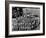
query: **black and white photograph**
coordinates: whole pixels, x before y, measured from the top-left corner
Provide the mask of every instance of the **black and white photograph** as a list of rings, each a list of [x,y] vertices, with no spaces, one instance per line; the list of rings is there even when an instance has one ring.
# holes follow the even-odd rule
[[[45,30],[44,27],[45,27],[44,24],[45,23],[44,20],[45,22],[44,17],[45,19],[44,14],[45,14],[44,10],[45,8],[44,7],[44,3],[31,2],[12,2],[14,3],[10,2],[10,3],[7,4],[9,5],[5,4],[7,5],[6,10],[7,14],[6,12],[6,26],[7,24],[6,29],[6,33],[7,31],[6,36],[16,36],[14,37],[19,36],[31,36],[40,35],[44,35],[45,32],[43,31]]]
[[[12,31],[28,31],[31,30],[29,31],[34,30],[40,30],[40,8],[30,7],[12,7],[12,28],[13,26]]]

